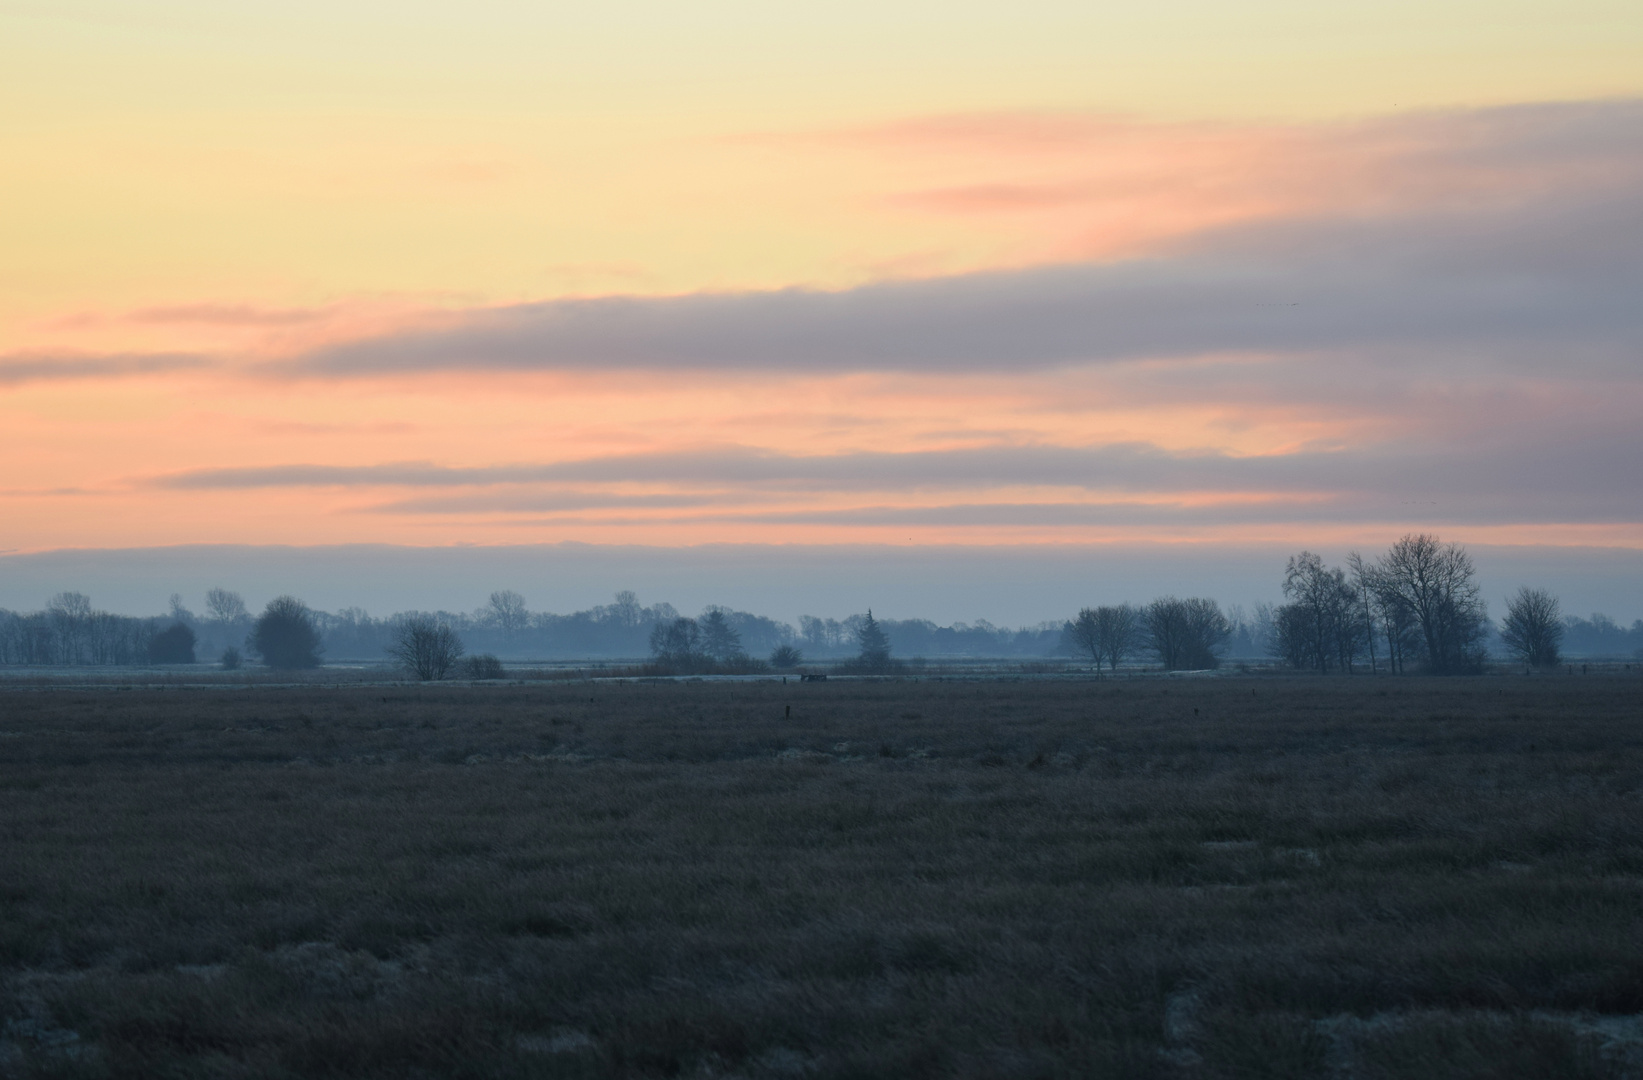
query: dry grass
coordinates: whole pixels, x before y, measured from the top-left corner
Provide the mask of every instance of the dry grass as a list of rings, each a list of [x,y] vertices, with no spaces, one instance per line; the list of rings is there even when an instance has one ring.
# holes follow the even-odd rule
[[[0,693],[0,1074],[80,1076],[1084,1076],[1621,1077],[1643,1070],[1643,678],[1441,680],[1273,679],[735,684],[12,690]]]

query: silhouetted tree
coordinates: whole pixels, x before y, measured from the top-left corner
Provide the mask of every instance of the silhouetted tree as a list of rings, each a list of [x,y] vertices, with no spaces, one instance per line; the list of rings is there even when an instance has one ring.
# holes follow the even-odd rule
[[[153,664],[191,664],[196,662],[195,650],[196,638],[195,632],[180,620],[152,637],[148,645],[148,661]]]
[[[1098,669],[1105,661],[1111,670],[1116,670],[1117,665],[1134,653],[1140,643],[1141,629],[1137,611],[1127,604],[1082,609],[1072,625],[1072,636],[1080,648],[1090,654]]]
[[[1154,600],[1142,610],[1140,619],[1148,645],[1157,655],[1166,670],[1198,670],[1218,667],[1220,662],[1216,650],[1231,633],[1231,627],[1214,600],[1202,598],[1181,599],[1170,596]]]
[[[616,593],[610,609],[618,625],[631,629],[639,626],[643,616],[643,609],[635,592],[631,590],[623,590]]]
[[[518,592],[511,590],[500,590],[490,594],[488,607],[484,610],[487,618],[510,638],[529,626],[529,615],[524,597]]]
[[[1508,648],[1526,663],[1535,666],[1554,666],[1560,662],[1559,649],[1564,633],[1559,601],[1547,591],[1522,587],[1507,603],[1507,614],[1501,626],[1501,636]]]
[[[891,653],[890,643],[886,634],[869,608],[857,632],[857,642],[859,649],[858,660],[861,664],[870,668],[882,668],[889,664]]]
[[[220,665],[225,670],[236,670],[241,666],[242,658],[240,651],[233,647],[227,647],[220,656]]]
[[[70,591],[63,591],[54,595],[48,604],[48,612],[71,619],[89,619],[93,612],[90,599],[86,594]]]
[[[688,670],[698,667],[703,659],[700,628],[695,620],[687,617],[681,617],[668,622],[659,622],[653,627],[649,642],[652,654],[661,663]]]
[[[422,615],[406,619],[397,630],[394,641],[387,651],[399,664],[423,681],[437,681],[446,677],[464,653],[464,648],[455,630],[446,623],[429,616]]]
[[[257,619],[247,640],[248,651],[260,657],[267,666],[277,669],[292,670],[318,667],[323,652],[320,636],[313,613],[302,601],[287,595],[273,599]]]
[[[1343,569],[1326,567],[1319,556],[1305,551],[1288,559],[1282,592],[1290,602],[1275,613],[1279,653],[1291,666],[1327,672],[1334,666],[1350,673],[1354,659],[1362,653],[1363,630],[1358,589],[1349,583]]]
[[[1099,668],[1102,662],[1102,655],[1099,644],[1096,610],[1087,607],[1080,610],[1077,617],[1068,624],[1068,630],[1073,642],[1080,651],[1090,654],[1093,663]]]
[[[1443,544],[1435,535],[1410,533],[1398,541],[1376,564],[1375,577],[1384,595],[1383,605],[1399,619],[1410,619],[1418,629],[1427,667],[1435,673],[1448,674],[1474,670],[1481,666],[1488,623],[1486,606],[1481,598],[1471,558],[1458,543]]]
[[[792,645],[780,645],[772,652],[770,658],[771,665],[778,669],[793,669],[803,662],[803,656],[801,651]]]
[[[742,656],[740,633],[731,626],[722,608],[713,607],[699,621],[701,651],[714,660],[726,662]]]
[[[1363,611],[1360,616],[1367,625],[1366,638],[1374,664],[1377,639],[1386,645],[1389,670],[1394,673],[1402,673],[1411,657],[1418,658],[1421,650],[1421,634],[1413,609],[1393,582],[1387,571],[1378,563],[1368,563],[1355,551],[1347,557],[1353,571],[1353,581],[1360,594]]]
[[[242,597],[237,593],[218,587],[213,587],[206,592],[206,613],[212,621],[225,624],[237,623],[249,617]]]

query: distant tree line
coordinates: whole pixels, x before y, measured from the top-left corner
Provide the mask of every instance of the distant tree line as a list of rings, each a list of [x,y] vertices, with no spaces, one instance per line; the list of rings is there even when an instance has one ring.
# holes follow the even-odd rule
[[[84,665],[130,666],[157,663],[193,663],[193,631],[173,619],[128,617],[94,610],[88,596],[72,591],[55,595],[42,612],[18,613],[0,609],[0,664],[51,666]]]
[[[330,661],[394,661],[419,677],[499,678],[503,659],[648,659],[660,668],[683,672],[789,670],[822,660],[860,671],[893,671],[899,657],[1085,657],[1104,672],[1138,661],[1180,671],[1213,668],[1228,659],[1275,660],[1300,670],[1458,673],[1477,669],[1489,655],[1508,656],[1532,666],[1549,666],[1568,656],[1643,656],[1643,619],[1624,628],[1605,615],[1565,616],[1551,594],[1527,586],[1512,596],[1498,628],[1488,617],[1467,551],[1419,533],[1404,537],[1378,558],[1349,554],[1344,567],[1331,567],[1310,551],[1289,558],[1281,583],[1283,604],[1225,609],[1209,598],[1162,597],[1141,605],[1118,604],[1082,609],[1073,620],[1008,630],[983,621],[943,626],[929,620],[879,620],[869,612],[840,619],[803,615],[793,624],[717,605],[691,619],[666,602],[643,606],[632,591],[617,592],[612,603],[564,615],[530,611],[523,594],[500,589],[474,612],[406,611],[379,619],[358,608],[318,612],[292,596],[278,597],[254,616],[240,595],[220,587],[207,591],[203,613],[195,614],[174,594],[167,615],[143,618],[98,612],[83,593],[60,592],[39,612],[0,611],[0,664],[45,666],[216,663],[231,669],[247,661],[294,671]]]

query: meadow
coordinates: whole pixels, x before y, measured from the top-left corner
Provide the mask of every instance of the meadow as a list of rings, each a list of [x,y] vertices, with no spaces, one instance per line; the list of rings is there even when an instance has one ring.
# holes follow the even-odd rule
[[[1643,1075],[1643,672],[1580,677],[831,680],[819,683],[558,681],[503,685],[0,686],[0,1075],[84,1077],[1618,1077]]]

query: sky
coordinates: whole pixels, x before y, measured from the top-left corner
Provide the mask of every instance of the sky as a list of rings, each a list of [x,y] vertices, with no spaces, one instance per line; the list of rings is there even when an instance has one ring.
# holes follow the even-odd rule
[[[1129,599],[1170,583],[1210,591],[1223,553],[1273,562],[1267,592],[1228,569],[1227,600],[1274,599],[1285,552],[1373,552],[1413,530],[1476,546],[1492,596],[1541,582],[1643,617],[1643,303],[1643,11],[1633,2],[1300,2],[674,4],[370,3],[0,0],[0,571],[0,604],[30,608],[94,570],[108,604],[148,604],[152,565],[187,567],[200,544],[249,581],[269,544],[310,568],[318,603],[423,606],[484,548],[502,578],[525,552],[565,550],[580,569],[540,582],[535,605],[560,609],[679,567],[678,594],[760,597],[722,549],[783,570],[765,583],[771,604],[842,616],[873,601],[838,588],[865,565],[958,566],[974,588],[954,602],[940,584],[896,593],[902,606],[1034,622],[1075,601],[1048,587],[1031,603],[1006,600],[1023,566],[1092,566],[1079,597]],[[402,599],[301,556],[361,545],[420,551]]]

